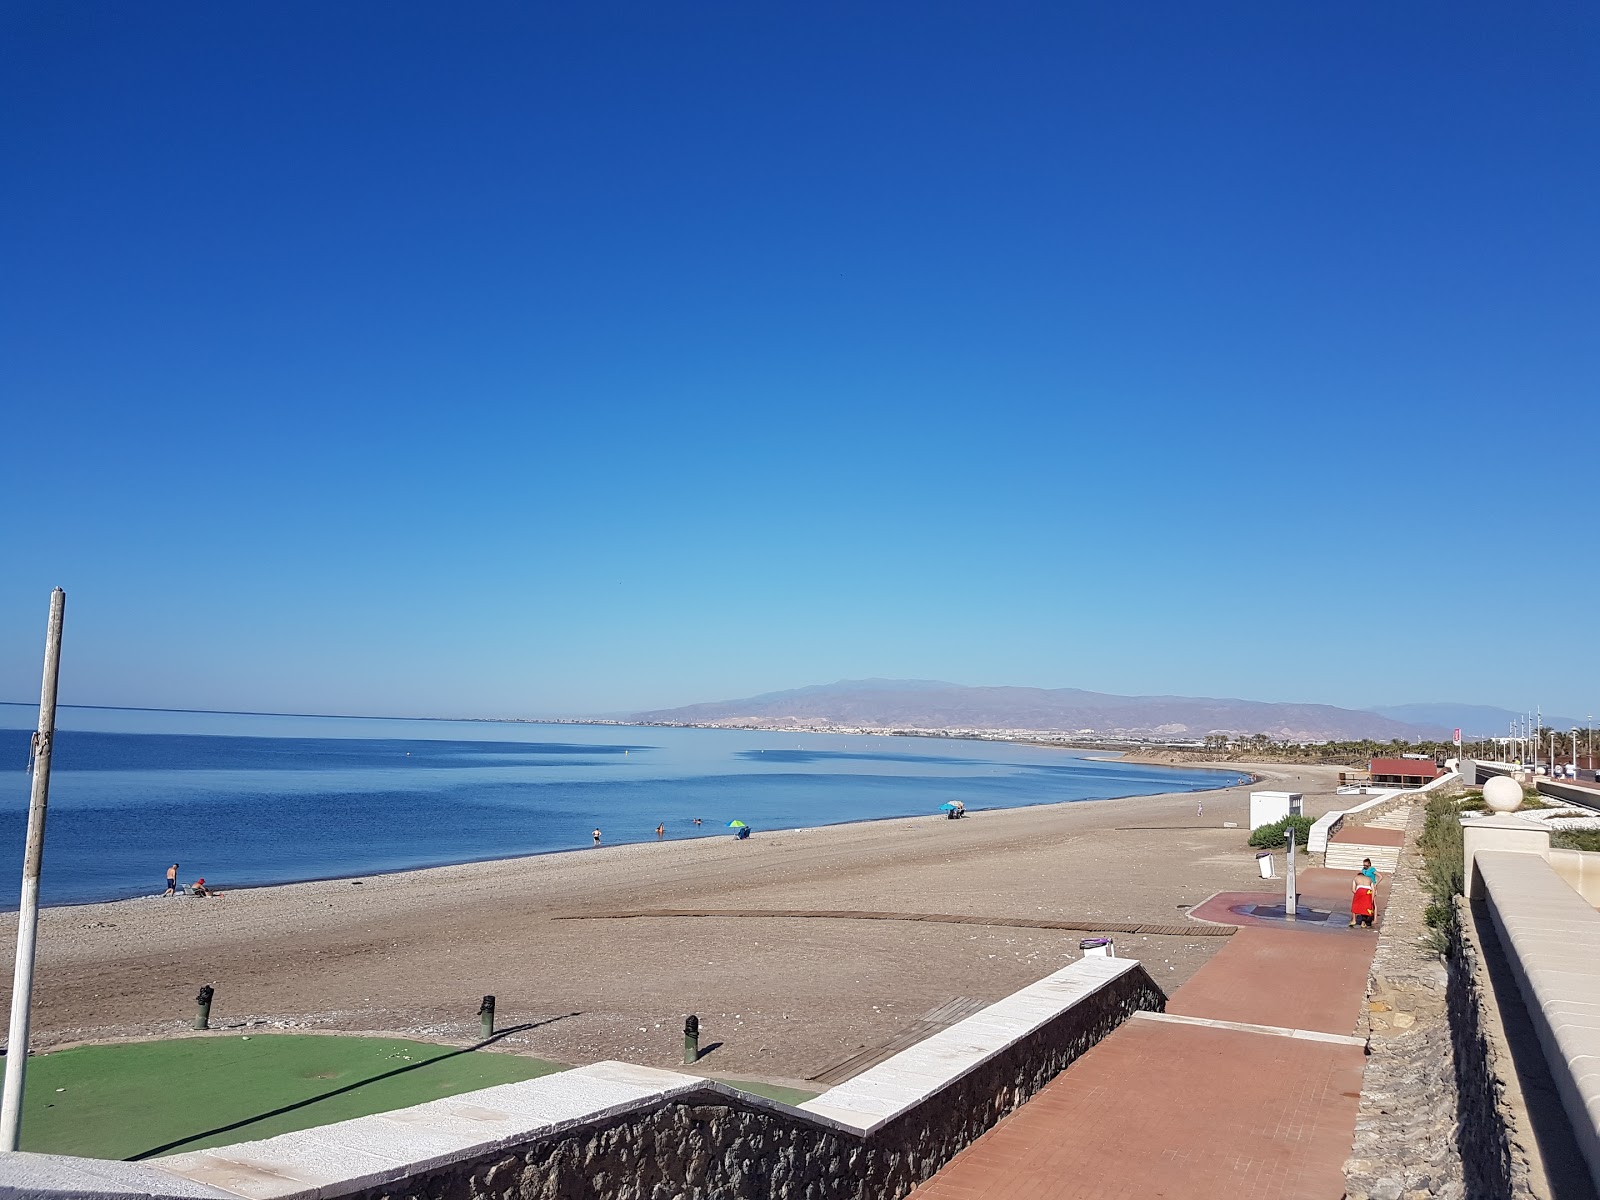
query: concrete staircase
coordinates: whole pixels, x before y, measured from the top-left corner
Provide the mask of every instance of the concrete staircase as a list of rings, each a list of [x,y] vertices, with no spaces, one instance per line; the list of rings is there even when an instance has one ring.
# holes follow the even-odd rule
[[[1400,805],[1362,826],[1346,825],[1333,835],[1328,844],[1324,865],[1330,869],[1359,870],[1364,858],[1370,858],[1375,869],[1382,873],[1392,873],[1396,868],[1410,809],[1409,805]],[[1382,834],[1364,836],[1366,830],[1383,830]]]

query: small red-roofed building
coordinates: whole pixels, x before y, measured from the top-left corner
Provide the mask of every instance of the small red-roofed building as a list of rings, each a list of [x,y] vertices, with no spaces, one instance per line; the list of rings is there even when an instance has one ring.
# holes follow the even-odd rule
[[[1370,783],[1375,786],[1407,788],[1421,787],[1433,781],[1444,773],[1432,759],[1395,758],[1373,758],[1370,763]]]

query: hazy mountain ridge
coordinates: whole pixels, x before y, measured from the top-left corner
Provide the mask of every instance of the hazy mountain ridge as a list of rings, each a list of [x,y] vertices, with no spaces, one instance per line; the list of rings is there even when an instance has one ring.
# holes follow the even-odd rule
[[[1390,706],[1374,706],[1369,710],[1395,720],[1429,728],[1438,728],[1448,735],[1455,728],[1462,728],[1464,736],[1506,736],[1514,720],[1527,714],[1493,706],[1456,704],[1444,702]],[[1544,728],[1564,731],[1586,728],[1586,721],[1568,717],[1557,717],[1546,714],[1542,717]]]
[[[1323,705],[1180,696],[1120,696],[1070,688],[972,687],[938,681],[848,680],[739,699],[632,714],[636,721],[692,724],[735,723],[769,727],[821,724],[869,728],[1023,730],[1198,739],[1212,733],[1247,734],[1264,733],[1283,740],[1414,739],[1438,736],[1438,728],[1404,722],[1378,713]]]

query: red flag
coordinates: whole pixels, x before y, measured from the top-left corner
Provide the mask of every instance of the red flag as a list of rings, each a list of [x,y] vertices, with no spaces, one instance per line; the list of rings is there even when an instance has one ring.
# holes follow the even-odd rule
[[[1453,742],[1455,746],[1460,747],[1462,740],[1462,732],[1459,727],[1454,730]]]

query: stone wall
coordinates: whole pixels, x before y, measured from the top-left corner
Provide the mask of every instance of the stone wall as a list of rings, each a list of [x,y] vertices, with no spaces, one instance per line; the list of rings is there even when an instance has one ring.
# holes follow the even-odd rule
[[[1458,896],[1456,905],[1461,934],[1457,951],[1448,961],[1449,1009],[1459,1100],[1462,1159],[1473,1197],[1522,1197],[1548,1194],[1534,1182],[1541,1173],[1530,1161],[1522,1106],[1518,1101],[1515,1070],[1505,1038],[1480,932],[1488,923],[1479,924],[1468,901]]]
[[[771,1197],[777,1200],[892,1200],[911,1190],[1136,1011],[1162,1009],[1165,996],[1141,967],[1135,967],[1021,1040],[931,1094],[926,1101],[865,1133],[829,1126],[785,1106],[759,1103],[718,1085],[626,1114],[377,1187],[344,1193],[365,1200],[687,1200],[715,1197]]]
[[[1368,1054],[1353,1151],[1345,1169],[1348,1200],[1413,1200],[1496,1195],[1469,1187],[1458,1144],[1457,1084],[1449,1005],[1449,982],[1445,965],[1424,943],[1427,896],[1419,877],[1420,857],[1417,842],[1425,816],[1425,802],[1417,802],[1409,812],[1405,842],[1394,874],[1369,980],[1366,1025]]]

